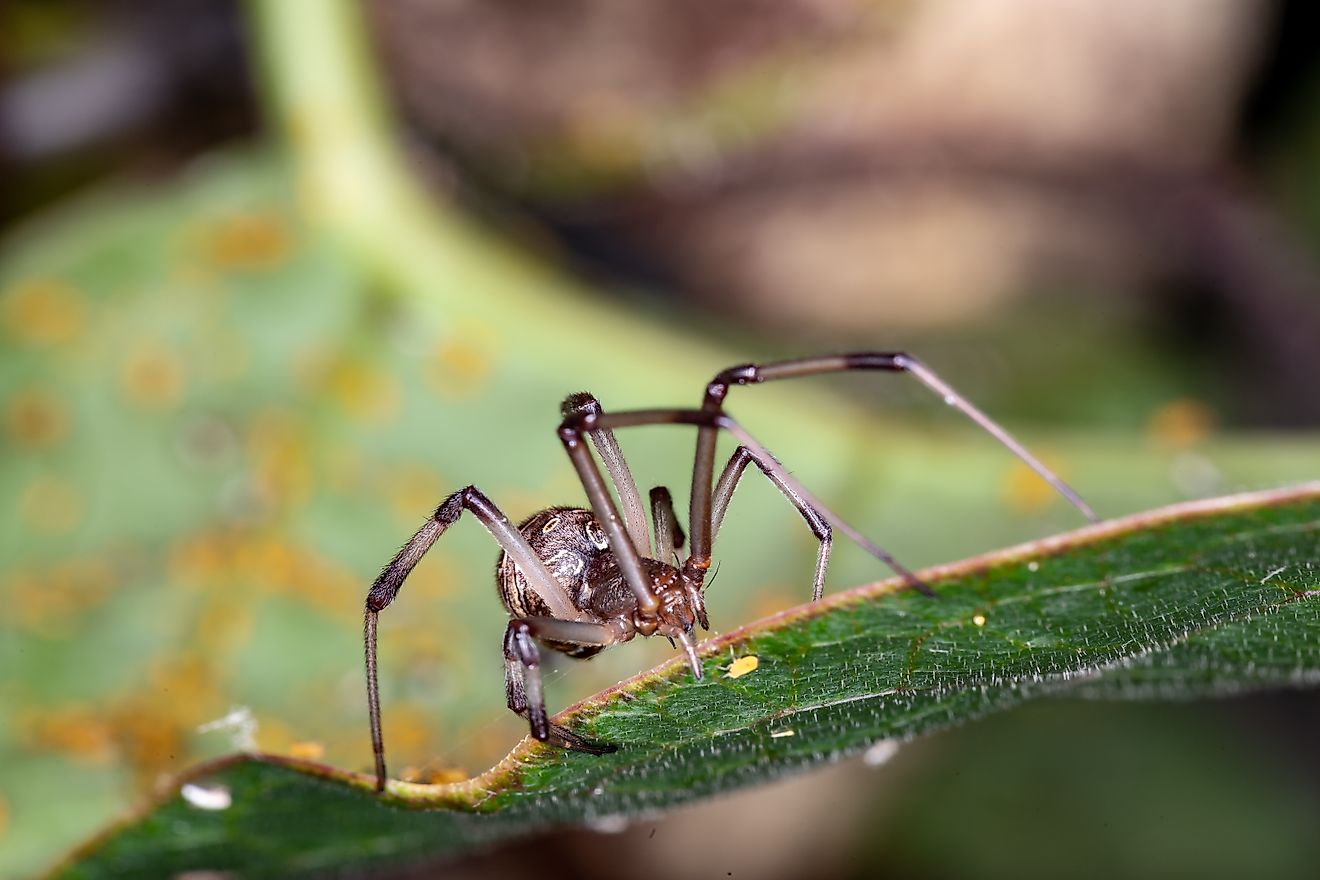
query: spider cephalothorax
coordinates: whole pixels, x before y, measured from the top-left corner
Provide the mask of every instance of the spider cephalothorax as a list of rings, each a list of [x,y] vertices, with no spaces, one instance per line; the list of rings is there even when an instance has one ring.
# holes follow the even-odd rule
[[[408,574],[444,531],[466,510],[476,516],[503,548],[495,573],[500,596],[511,617],[504,639],[506,698],[510,709],[527,719],[533,738],[592,754],[613,751],[613,745],[592,742],[548,719],[542,690],[538,644],[577,658],[587,658],[613,644],[656,633],[682,645],[695,677],[703,675],[700,656],[692,635],[695,625],[709,628],[702,594],[713,541],[739,480],[752,462],[796,509],[819,542],[812,598],[821,597],[834,527],[841,530],[920,591],[930,590],[890,555],[839,518],[792,477],[765,448],[722,411],[725,399],[732,386],[839,371],[872,370],[907,372],[977,423],[1050,483],[1089,518],[1095,518],[1082,499],[1015,440],[914,357],[900,353],[865,352],[732,367],[717,374],[707,386],[700,409],[661,409],[607,413],[589,393],[572,394],[562,403],[559,436],[588,496],[591,508],[555,507],[537,512],[516,527],[473,485],[449,496],[375,579],[366,600],[365,636],[368,697],[378,790],[383,790],[386,777],[377,680],[377,616],[394,600]],[[612,429],[645,424],[686,424],[698,428],[689,512],[690,539],[684,537],[665,487],[650,490],[650,527],[642,499]],[[741,442],[716,481],[714,473],[716,438],[722,429]],[[617,505],[590,449],[593,445],[618,496]]]

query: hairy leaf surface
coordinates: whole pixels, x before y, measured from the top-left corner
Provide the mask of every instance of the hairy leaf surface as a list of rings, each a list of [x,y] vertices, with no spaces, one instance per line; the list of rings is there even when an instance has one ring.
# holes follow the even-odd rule
[[[393,782],[384,800],[374,796],[367,776],[269,756],[243,755],[195,769],[153,805],[76,853],[55,875],[72,878],[163,876],[186,871],[239,871],[244,876],[302,876],[459,854],[501,839],[569,823],[615,823],[860,752],[879,740],[914,737],[1040,697],[1072,692],[1111,697],[1184,697],[1315,682],[1320,673],[1320,552],[1320,483],[1289,490],[1223,499],[1157,511],[926,571],[938,599],[900,591],[893,581],[866,586],[776,615],[712,640],[704,646],[705,678],[695,682],[678,659],[595,696],[562,714],[560,720],[596,738],[619,744],[619,752],[602,757],[565,753],[525,742],[495,768],[468,782],[443,787]],[[733,678],[727,672],[735,657],[756,655],[756,669]]]

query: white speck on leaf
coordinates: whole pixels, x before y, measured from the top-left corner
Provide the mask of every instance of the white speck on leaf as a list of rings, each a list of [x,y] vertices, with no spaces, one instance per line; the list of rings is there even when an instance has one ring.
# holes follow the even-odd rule
[[[586,823],[588,828],[596,832],[606,834],[616,834],[624,832],[629,824],[626,816],[615,814],[587,819]]]
[[[186,783],[181,786],[180,791],[181,796],[192,806],[199,809],[215,811],[228,809],[232,804],[232,797],[228,788],[222,785],[205,785],[194,783]]]
[[[863,763],[869,767],[878,767],[888,762],[898,752],[899,744],[897,740],[889,739],[883,739],[875,742],[863,753]]]
[[[1275,576],[1287,570],[1288,566],[1280,566],[1267,574],[1260,582],[1262,585]]]

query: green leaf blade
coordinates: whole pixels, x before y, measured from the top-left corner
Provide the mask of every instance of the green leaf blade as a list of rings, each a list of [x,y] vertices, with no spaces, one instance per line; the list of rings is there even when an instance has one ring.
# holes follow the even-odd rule
[[[525,742],[497,767],[467,784],[431,787],[392,782],[387,800],[374,798],[367,777],[264,756],[240,757],[197,770],[189,780],[226,788],[234,803],[228,810],[202,811],[175,793],[74,856],[56,876],[93,878],[139,876],[193,870],[240,870],[244,876],[303,876],[461,853],[502,838],[570,823],[623,821],[862,751],[879,740],[909,738],[1041,697],[1067,692],[1106,697],[1189,696],[1313,682],[1320,676],[1320,552],[1320,483],[1282,492],[1243,496],[1142,515],[926,572],[939,598],[899,592],[894,581],[868,586],[788,611],[714,639],[706,645],[705,678],[693,681],[679,658],[572,708],[560,719],[620,748],[600,757],[556,751]],[[757,655],[759,668],[736,679],[725,674],[733,656]]]

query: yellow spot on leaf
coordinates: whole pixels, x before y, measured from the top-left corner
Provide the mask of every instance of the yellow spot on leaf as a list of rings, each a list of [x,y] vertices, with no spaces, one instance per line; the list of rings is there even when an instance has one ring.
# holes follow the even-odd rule
[[[305,740],[294,742],[289,746],[288,753],[291,757],[312,761],[317,761],[323,758],[325,753],[325,748],[323,744],[316,741]]]
[[[251,270],[274,269],[286,260],[291,249],[291,235],[283,218],[272,213],[253,211],[232,215],[218,220],[205,230],[203,241],[205,259],[222,269]]]
[[[1170,401],[1157,408],[1151,415],[1147,423],[1148,436],[1158,445],[1178,449],[1185,449],[1203,442],[1213,430],[1216,419],[1213,409],[1205,403],[1192,399],[1184,398]]]
[[[261,751],[280,754],[291,754],[295,744],[301,741],[293,725],[282,719],[263,714],[256,729],[256,747]]]
[[[391,708],[389,724],[390,730],[390,750],[400,756],[414,756],[433,753],[431,746],[431,728],[428,716],[415,705],[405,703]]]
[[[468,778],[466,772],[458,768],[427,766],[422,767],[408,766],[400,773],[400,778],[405,781],[416,784],[435,785],[450,784],[463,781]]]
[[[1019,461],[1013,461],[1005,473],[1000,486],[1001,499],[1013,510],[1024,513],[1036,513],[1043,510],[1060,498],[1054,488],[1025,464]],[[1062,479],[1067,480],[1068,476],[1067,469],[1058,459],[1047,455],[1040,455],[1042,462]]]
[[[755,671],[759,666],[759,658],[755,655],[745,655],[738,658],[731,663],[728,668],[725,677],[732,679],[736,679]]]
[[[256,748],[274,755],[285,755],[306,761],[317,761],[325,759],[326,752],[338,747],[343,747],[343,743],[332,743],[328,750],[325,741],[317,739],[306,739],[306,725],[267,715],[261,715],[260,723],[256,730]],[[347,747],[353,753],[360,752],[362,741],[360,736]]]
[[[3,297],[2,313],[5,327],[13,337],[27,343],[37,345],[55,345],[72,341],[78,337],[86,321],[86,308],[73,289],[66,283],[52,279],[34,279],[22,283],[9,290]]]
[[[185,755],[184,747],[185,739],[191,732],[198,716],[186,715],[183,706],[196,705],[193,700],[184,701],[181,705],[175,702],[182,694],[176,690],[159,697],[149,695],[135,696],[116,703],[110,716],[120,758],[133,769],[140,780],[148,781],[155,780],[161,774],[177,769]]]
[[[210,661],[207,657],[195,651],[184,651],[152,660],[148,671],[146,692],[141,695],[141,701],[151,703],[156,717],[165,716],[171,725],[180,732],[194,730],[198,719],[212,718],[220,714],[225,704]]]
[[[103,561],[91,559],[73,559],[38,573],[19,572],[10,579],[8,589],[15,617],[25,629],[48,636],[68,636],[72,624],[85,614],[102,604],[110,594],[114,583],[111,568]]]
[[[99,705],[73,704],[55,708],[30,711],[19,716],[18,729],[25,744],[32,749],[59,752],[79,761],[92,764],[120,763],[131,769],[143,783],[153,781],[162,773],[177,769],[187,756],[183,745],[196,727],[198,718],[212,717],[223,703],[210,668],[198,654],[186,653],[156,660],[147,671],[143,685],[134,691],[112,696]]]
[[[5,407],[4,418],[7,435],[18,445],[36,448],[49,446],[61,440],[67,433],[69,419],[63,405],[51,395],[38,390],[28,390],[19,393],[9,400]]]
[[[84,511],[83,499],[74,486],[60,479],[49,477],[38,477],[30,482],[20,497],[20,514],[24,523],[37,530],[52,533],[65,533],[71,530],[81,521]]]
[[[199,719],[218,717],[227,702],[220,692],[213,670],[206,659],[196,652],[187,651],[154,659],[149,666],[141,686],[132,691],[111,697],[106,705],[98,708],[97,716],[109,722],[118,760],[132,769],[141,781],[153,781],[162,773],[177,770],[188,757],[185,746],[189,738],[194,735]]]
[[[397,380],[366,359],[346,356],[336,358],[313,369],[312,386],[319,392],[324,393],[334,400],[348,417],[358,422],[378,425],[386,422],[396,416],[401,403],[402,393]]]
[[[212,540],[210,535],[197,535],[180,541],[171,550],[168,565],[170,579],[175,582],[193,585],[202,585],[218,575],[225,567],[224,551],[219,541]]]
[[[443,396],[456,398],[472,395],[483,390],[492,368],[491,357],[487,348],[467,339],[451,337],[440,344],[435,350],[427,370],[427,379],[432,388]]]
[[[3,839],[8,833],[10,821],[10,809],[7,800],[0,794],[0,839]]]
[[[251,605],[246,603],[243,598],[228,592],[214,591],[207,594],[207,603],[197,618],[195,626],[195,644],[201,649],[219,652],[244,643],[249,639],[254,625],[254,617]]]
[[[977,627],[985,626],[986,621],[986,617],[983,615],[978,613],[973,616],[972,621]]]
[[[285,509],[305,502],[311,491],[313,478],[307,428],[292,413],[276,408],[268,408],[258,412],[248,426],[245,439],[247,451],[252,461],[253,476],[263,500],[272,502]]]
[[[197,533],[176,544],[171,550],[169,568],[171,579],[181,584],[206,589],[213,600],[199,618],[198,640],[203,643],[229,644],[246,637],[253,623],[251,611],[243,604],[244,596],[226,597],[237,587],[256,587],[270,594],[290,595],[327,614],[349,620],[356,616],[361,580],[337,562],[289,542],[280,535],[259,530],[219,529]]]
[[[114,731],[108,719],[94,707],[82,705],[71,705],[63,707],[26,712],[19,719],[23,738],[32,748],[60,753],[85,764],[106,764],[113,760],[116,754]]]
[[[163,408],[171,406],[178,402],[184,387],[184,375],[183,364],[175,353],[157,344],[147,344],[136,348],[124,359],[120,369],[120,386],[127,399],[137,405],[149,408]]]

